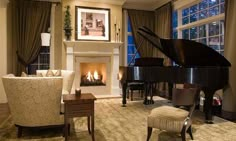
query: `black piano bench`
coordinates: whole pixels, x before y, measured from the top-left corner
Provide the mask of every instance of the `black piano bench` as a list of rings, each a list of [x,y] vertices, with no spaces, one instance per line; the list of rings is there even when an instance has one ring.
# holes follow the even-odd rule
[[[130,97],[131,97],[131,101],[133,101],[133,91],[138,90],[139,92],[140,95],[141,93],[141,98],[143,98],[144,84],[145,83],[137,82],[132,82],[128,83],[128,88],[127,86],[128,89],[127,98],[129,98],[129,92],[130,90],[131,94],[130,92],[131,96]]]

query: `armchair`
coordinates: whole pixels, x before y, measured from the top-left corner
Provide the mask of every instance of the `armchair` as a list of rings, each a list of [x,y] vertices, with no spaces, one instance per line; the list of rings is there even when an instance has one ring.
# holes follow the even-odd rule
[[[22,127],[34,127],[57,126],[64,126],[64,115],[60,115],[60,106],[62,86],[62,77],[16,77],[11,75],[7,75],[2,77],[3,84],[6,94],[10,110],[13,120],[14,124],[18,127],[18,137],[21,137],[22,133]]]

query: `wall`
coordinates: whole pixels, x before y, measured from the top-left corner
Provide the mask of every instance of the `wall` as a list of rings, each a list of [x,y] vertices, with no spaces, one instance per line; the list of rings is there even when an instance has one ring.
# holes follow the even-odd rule
[[[1,63],[0,75],[1,77],[6,74],[7,74],[7,2],[4,1],[6,0],[1,0],[0,5],[0,36],[0,45],[1,49],[0,54],[0,65]],[[0,103],[6,103],[7,101],[5,93],[2,82],[0,79]]]
[[[65,8],[63,8],[64,7],[67,5],[71,6],[70,7],[72,28],[73,28],[71,40],[75,40],[75,6],[95,7],[100,8],[106,8],[110,9],[110,36],[111,41],[112,41],[116,40],[114,38],[115,33],[114,32],[114,26],[115,18],[113,17],[116,17],[117,21],[118,22],[122,23],[122,7],[121,5],[117,5],[101,3],[93,2],[89,2],[74,0],[62,0],[62,19],[62,24],[64,24],[64,14]],[[62,68],[64,69],[66,68],[65,55],[65,49],[66,48],[62,47]],[[63,39],[65,38],[64,35],[64,31],[62,26],[62,29],[58,29],[62,31]],[[121,28],[122,30],[122,27]],[[122,33],[121,34],[122,36]],[[122,37],[121,38],[122,40]]]

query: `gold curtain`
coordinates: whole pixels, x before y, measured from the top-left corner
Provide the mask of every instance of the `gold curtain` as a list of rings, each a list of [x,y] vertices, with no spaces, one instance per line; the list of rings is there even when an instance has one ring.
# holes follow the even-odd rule
[[[163,6],[155,10],[155,32],[159,37],[164,38],[171,38],[172,34],[172,6],[171,1]],[[153,54],[156,54],[158,58],[159,57],[164,58],[164,65],[170,65],[170,60],[163,54],[159,51]]]
[[[236,78],[236,57],[235,59],[236,49],[235,45],[236,43],[236,25],[235,27],[236,21],[236,15],[235,17],[236,9],[236,1],[234,0],[226,0],[225,3],[226,8],[225,13],[225,36],[224,43],[225,41],[224,51],[224,55],[230,62],[232,66],[229,69],[229,83],[228,87],[224,90],[223,100],[222,109],[222,113],[225,118],[231,119],[235,120],[236,118]]]
[[[171,38],[172,34],[172,3],[170,2],[155,10],[155,33],[161,38]],[[165,94],[165,95],[170,93],[172,89],[172,87],[169,88],[167,83],[162,82],[158,84],[158,89],[161,93],[159,94]],[[164,58],[164,66],[170,66],[171,64],[171,60],[167,57],[161,52],[158,50],[154,50],[154,53],[152,54],[157,55],[153,57],[157,57]],[[166,96],[169,97],[171,100],[171,95]]]
[[[142,39],[144,38],[139,35],[138,35],[137,31],[139,27],[145,26],[154,31],[154,13],[153,11],[149,11],[137,10],[128,9],[127,12],[128,12],[128,16],[130,21],[132,32],[132,34],[134,38],[134,40],[136,47],[137,48],[141,42],[143,40],[143,42],[141,46],[139,47],[138,52],[139,53],[141,57],[152,57],[153,55],[154,49],[150,43],[146,40],[144,40]]]
[[[50,21],[51,3],[49,2],[29,1],[27,0],[13,0],[11,1],[12,7],[12,23],[13,47],[16,52],[17,59],[16,62],[16,75],[20,75],[22,71],[23,71],[27,72],[26,67],[30,64],[36,59],[40,51],[41,45],[41,34],[42,32],[46,32],[50,24]]]

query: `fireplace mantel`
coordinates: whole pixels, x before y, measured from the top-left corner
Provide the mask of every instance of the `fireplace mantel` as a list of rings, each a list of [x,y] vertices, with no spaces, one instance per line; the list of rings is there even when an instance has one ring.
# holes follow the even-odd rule
[[[124,43],[120,42],[111,42],[95,41],[64,41],[64,45],[67,47],[71,47],[83,45],[94,46],[102,46],[111,47],[116,47],[114,48],[119,47]]]
[[[124,44],[121,42],[111,42],[91,41],[64,41],[64,45],[66,49],[66,69],[76,71],[75,65],[75,61],[77,57],[98,57],[105,56],[110,57],[111,61],[111,69],[110,67],[111,73],[111,87],[110,94],[119,94],[120,92],[119,83],[119,79],[118,81],[117,76],[119,72],[119,47],[120,47]]]

